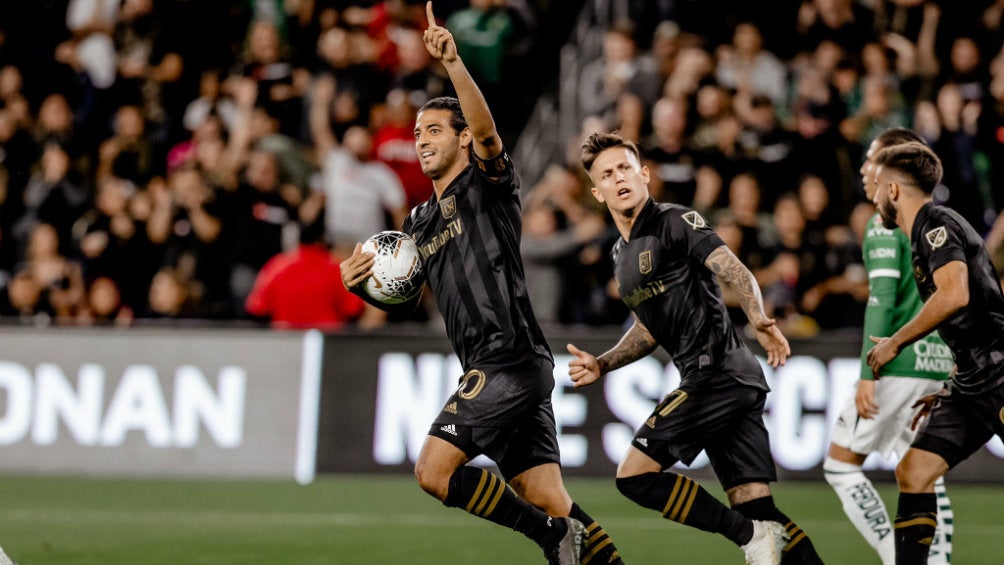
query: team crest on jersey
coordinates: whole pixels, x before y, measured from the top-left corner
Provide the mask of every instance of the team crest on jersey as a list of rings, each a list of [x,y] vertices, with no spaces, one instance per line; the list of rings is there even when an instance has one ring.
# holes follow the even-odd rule
[[[651,272],[653,267],[652,258],[652,253],[650,250],[642,252],[639,256],[639,269],[641,274],[647,274]]]
[[[925,237],[932,250],[940,248],[947,240],[947,229],[943,226],[926,232]]]
[[[698,212],[694,211],[690,211],[682,215],[682,217],[688,225],[689,225],[695,230],[708,226],[705,220]]]
[[[456,207],[455,194],[448,197],[439,201],[439,205],[443,216],[446,219],[450,219],[456,213]]]

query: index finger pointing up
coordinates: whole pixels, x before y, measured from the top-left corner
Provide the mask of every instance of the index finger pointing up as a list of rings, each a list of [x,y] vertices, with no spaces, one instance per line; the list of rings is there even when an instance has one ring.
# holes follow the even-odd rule
[[[426,4],[426,11],[429,27],[433,27],[437,25],[432,6],[432,1],[430,0]]]

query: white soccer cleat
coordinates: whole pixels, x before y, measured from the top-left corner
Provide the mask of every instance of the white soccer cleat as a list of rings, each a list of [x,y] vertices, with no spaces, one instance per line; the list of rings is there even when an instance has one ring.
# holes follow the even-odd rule
[[[585,536],[585,527],[580,521],[573,518],[564,517],[551,519],[565,521],[567,525],[567,530],[565,535],[556,546],[545,552],[548,561],[548,565],[578,565],[582,547]]]
[[[754,532],[749,542],[741,547],[746,556],[746,565],[780,565],[782,553],[788,538],[785,528],[779,522],[753,520]]]

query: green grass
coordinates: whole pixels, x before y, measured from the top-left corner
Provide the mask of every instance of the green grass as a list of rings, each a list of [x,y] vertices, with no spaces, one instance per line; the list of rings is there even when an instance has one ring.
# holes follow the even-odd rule
[[[324,476],[308,487],[279,482],[223,482],[53,478],[0,476],[0,544],[23,565],[313,565],[419,565],[480,564],[501,565],[540,564],[544,561],[538,549],[521,535],[443,506],[423,493],[410,477]],[[603,524],[620,548],[627,563],[637,565],[713,565],[743,562],[742,553],[724,538],[670,523],[620,497],[610,479],[569,479],[568,488],[581,505]],[[834,496],[825,483],[785,483],[775,486],[778,504],[808,532],[829,565],[851,565],[879,563],[870,550],[845,519]],[[955,510],[955,564],[960,565],[1000,565],[1004,560],[1004,487],[948,485]],[[887,504],[896,505],[893,485],[879,485]]]

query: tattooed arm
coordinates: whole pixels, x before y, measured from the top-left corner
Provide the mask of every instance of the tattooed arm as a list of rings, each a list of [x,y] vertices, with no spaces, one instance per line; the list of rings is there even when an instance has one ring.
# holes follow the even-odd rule
[[[600,376],[627,365],[636,360],[644,357],[656,349],[658,345],[649,331],[636,317],[634,324],[622,337],[618,343],[611,349],[597,357],[585,351],[580,350],[571,344],[567,344],[567,350],[575,357],[569,363],[569,375],[576,387],[585,386],[598,380]]]
[[[715,274],[721,281],[729,286],[737,295],[742,309],[751,323],[755,325],[758,320],[767,318],[763,305],[762,295],[757,281],[749,270],[727,247],[723,245],[714,250],[705,261],[705,266]]]
[[[743,310],[755,330],[757,339],[768,354],[768,363],[774,367],[782,365],[790,354],[790,346],[775,324],[775,320],[768,317],[764,311],[762,295],[757,281],[749,270],[726,246],[722,245],[713,251],[705,261],[705,266],[734,291],[738,297]]]

